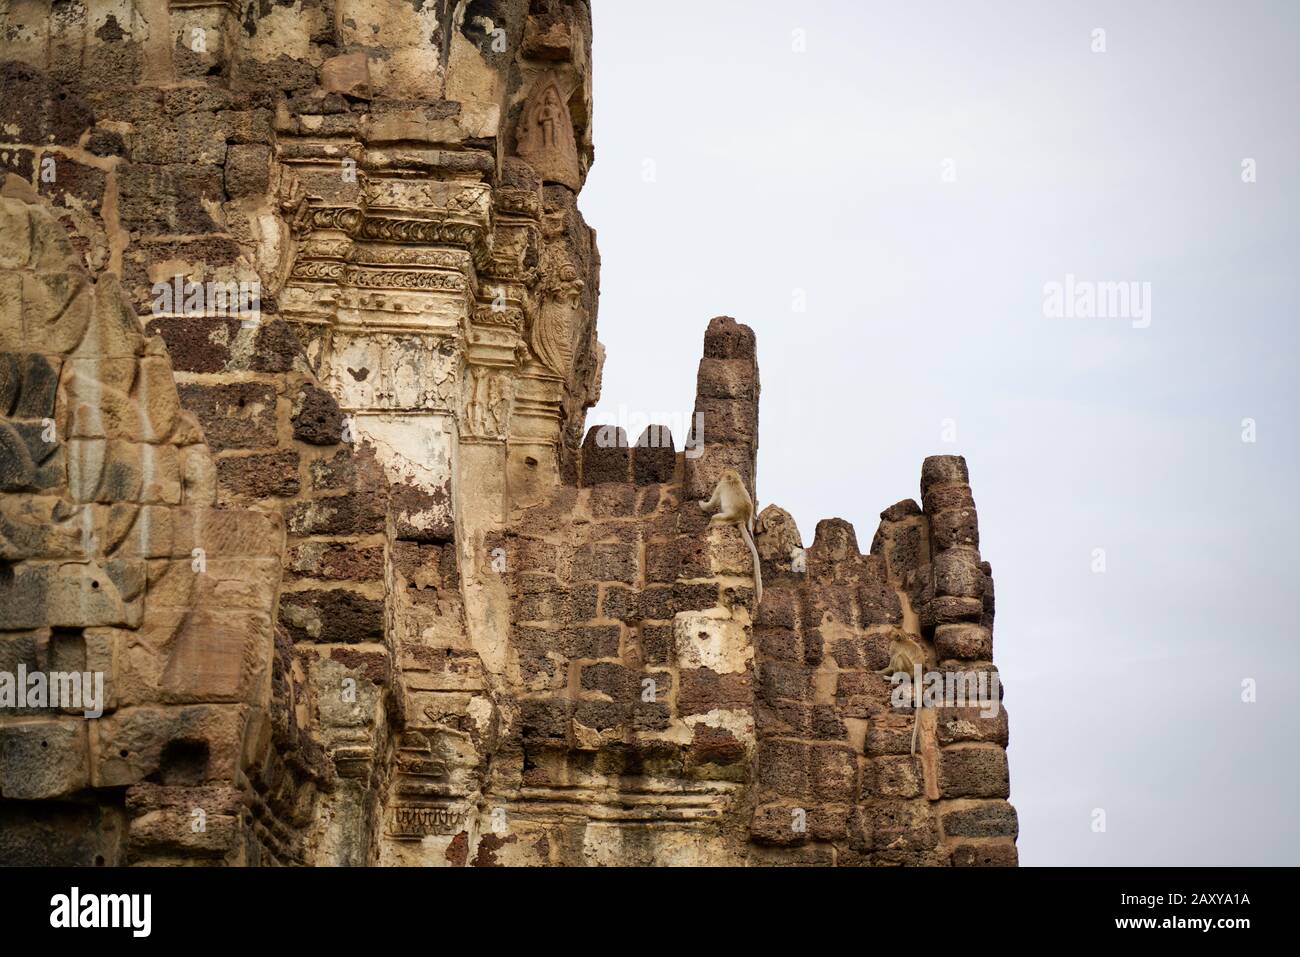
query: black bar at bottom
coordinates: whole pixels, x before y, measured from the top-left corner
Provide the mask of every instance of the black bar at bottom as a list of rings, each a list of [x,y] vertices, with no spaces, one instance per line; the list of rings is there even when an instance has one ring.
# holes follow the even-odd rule
[[[34,937],[97,939],[128,947],[149,942],[226,946],[277,942],[326,945],[374,944],[418,932],[431,948],[468,936],[490,950],[515,936],[552,951],[566,938],[576,950],[621,939],[653,952],[689,928],[693,945],[715,937],[733,944],[750,937],[772,948],[820,946],[849,934],[865,944],[896,939],[910,948],[1000,946],[1020,940],[1038,944],[1100,939],[1184,944],[1195,937],[1228,946],[1260,931],[1289,935],[1297,919],[1289,889],[1296,875],[1289,869],[1214,868],[943,870],[903,869],[554,869],[125,869],[0,869],[0,912],[9,946]]]

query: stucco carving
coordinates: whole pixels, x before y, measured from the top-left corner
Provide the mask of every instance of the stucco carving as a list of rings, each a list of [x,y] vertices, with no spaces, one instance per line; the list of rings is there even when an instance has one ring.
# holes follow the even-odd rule
[[[545,77],[537,83],[524,106],[516,133],[516,153],[534,168],[544,181],[559,183],[576,191],[582,186],[573,128],[566,103],[567,99],[554,78]]]

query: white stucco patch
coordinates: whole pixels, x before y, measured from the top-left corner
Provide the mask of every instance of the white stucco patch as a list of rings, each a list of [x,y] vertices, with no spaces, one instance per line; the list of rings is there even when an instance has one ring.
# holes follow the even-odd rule
[[[679,612],[674,620],[674,632],[679,666],[684,668],[705,667],[719,673],[738,673],[746,670],[753,657],[753,648],[743,623],[732,618],[724,608],[700,612]]]

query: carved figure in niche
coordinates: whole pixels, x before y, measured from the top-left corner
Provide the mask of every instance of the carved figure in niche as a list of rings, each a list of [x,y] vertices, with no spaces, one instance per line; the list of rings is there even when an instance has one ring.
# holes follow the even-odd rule
[[[506,434],[511,396],[507,373],[472,366],[467,390],[465,408],[465,424],[469,434],[480,437],[499,438]]]
[[[471,434],[476,435],[485,435],[486,400],[485,391],[485,369],[471,366],[469,384],[465,410],[466,423]]]
[[[529,343],[538,361],[560,376],[567,377],[573,360],[573,338],[582,325],[582,305],[581,296],[584,286],[572,264],[565,262],[559,269],[558,276],[546,278],[542,291],[542,301],[531,328]]]
[[[581,187],[579,162],[574,132],[563,94],[552,77],[539,82],[525,104],[516,129],[516,154],[531,165],[544,181],[562,184],[576,191]]]
[[[504,435],[507,428],[507,421],[509,410],[509,398],[506,393],[505,378],[501,373],[489,376],[488,381],[487,405],[491,434],[498,436]]]
[[[542,100],[537,113],[537,120],[542,136],[543,145],[555,147],[559,145],[557,137],[556,127],[560,119],[560,106],[558,96],[553,86],[548,86],[543,93]]]

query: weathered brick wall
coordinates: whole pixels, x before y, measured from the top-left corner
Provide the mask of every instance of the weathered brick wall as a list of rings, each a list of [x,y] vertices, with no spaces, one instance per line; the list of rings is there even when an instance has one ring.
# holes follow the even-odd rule
[[[754,664],[748,624],[754,596],[747,575],[748,553],[734,528],[707,532],[708,516],[683,492],[683,463],[665,430],[658,448],[643,440],[629,449],[626,436],[597,426],[589,434],[580,456],[581,487],[563,486],[549,504],[522,512],[512,531],[497,539],[512,597],[510,693],[503,701],[507,724],[487,804],[501,808],[511,825],[507,844],[493,850],[501,863],[741,863],[744,859],[740,830],[754,745]],[[628,846],[627,832],[641,830],[636,847]]]
[[[1015,863],[1015,814],[1008,802],[1006,713],[982,717],[978,707],[922,709],[919,753],[910,752],[914,709],[893,707],[885,667],[892,637],[908,634],[936,651],[941,672],[991,670],[992,589],[988,566],[979,561],[977,523],[963,459],[937,456],[924,463],[922,486],[927,512],[910,499],[886,509],[871,554],[861,555],[852,525],[836,518],[821,522],[801,564],[793,556],[802,547],[789,516],[770,505],[759,525],[765,587],[761,606],[754,608],[748,552],[735,528],[710,529],[696,498],[711,491],[711,479],[697,478],[697,494],[687,494],[686,477],[737,465],[752,475],[757,397],[754,335],[729,319],[716,319],[706,333],[698,402],[705,442],[699,458],[676,454],[665,431],[653,426],[635,443],[612,427],[592,427],[577,459],[578,485],[561,487],[547,504],[516,513],[513,529],[493,540],[512,598],[510,693],[503,702],[507,725],[488,802],[511,822],[506,838],[488,841],[484,863],[688,863],[969,865]],[[623,836],[629,826],[645,832],[633,849]]]
[[[759,804],[753,826],[754,841],[794,849],[810,861],[862,864],[1014,864],[1016,820],[1008,798],[1006,711],[983,717],[979,707],[922,708],[918,753],[910,753],[915,711],[892,704],[890,679],[879,673],[889,661],[891,639],[902,633],[937,651],[937,670],[950,675],[991,670],[992,587],[976,553],[967,555],[978,573],[967,591],[973,605],[952,606],[949,582],[930,559],[952,540],[931,533],[931,527],[949,527],[956,516],[938,505],[960,501],[965,541],[977,541],[974,509],[962,459],[946,455],[925,460],[922,494],[932,511],[924,513],[910,498],[885,510],[870,555],[860,554],[853,527],[838,518],[820,522],[806,556],[806,572],[796,572],[784,557],[764,561],[767,583],[755,638],[760,674]],[[806,812],[806,831],[796,833],[789,824],[797,808]]]

